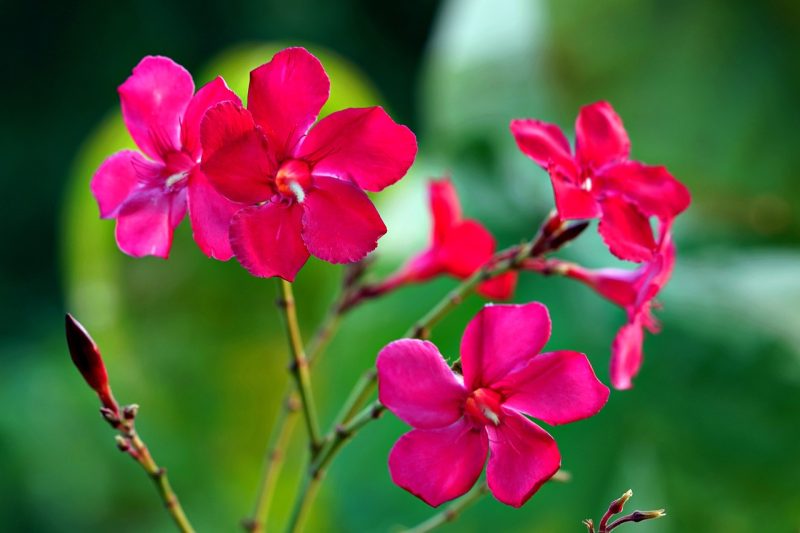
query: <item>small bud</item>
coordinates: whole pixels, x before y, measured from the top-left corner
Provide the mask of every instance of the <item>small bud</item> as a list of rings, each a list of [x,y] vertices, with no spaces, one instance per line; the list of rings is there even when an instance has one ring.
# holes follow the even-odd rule
[[[139,404],[129,404],[131,405],[124,406],[122,412],[122,417],[127,421],[133,421],[138,413],[139,408]]]
[[[665,509],[658,509],[660,510],[646,511],[636,511],[631,514],[631,521],[636,522],[652,519],[656,519],[664,517],[666,514]]]
[[[582,521],[583,525],[587,528],[588,533],[595,533],[594,524],[593,520],[591,519],[586,519]]]
[[[129,440],[121,436],[122,435],[117,435],[115,438],[118,449],[123,452],[128,452],[131,446]]]
[[[112,410],[106,407],[101,407],[100,410],[101,416],[115,429],[119,427],[121,422],[119,415]]]
[[[80,372],[87,383],[98,395],[104,407],[116,414],[119,412],[119,408],[111,393],[106,370],[98,347],[86,330],[71,314],[66,314],[65,321],[67,342],[72,360],[74,364]]]
[[[622,512],[624,506],[627,501],[631,498],[633,494],[631,488],[619,498],[611,502],[608,511],[608,515],[612,516]]]

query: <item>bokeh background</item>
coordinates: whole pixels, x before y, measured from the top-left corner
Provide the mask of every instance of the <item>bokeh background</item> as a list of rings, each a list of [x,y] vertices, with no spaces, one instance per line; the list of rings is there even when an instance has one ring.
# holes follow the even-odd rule
[[[382,104],[418,134],[421,154],[407,179],[376,197],[390,231],[379,249],[375,276],[389,271],[426,241],[425,178],[450,173],[469,216],[484,220],[505,247],[531,235],[553,202],[546,176],[517,151],[507,126],[512,117],[534,117],[562,124],[570,135],[578,106],[600,99],[610,100],[626,122],[636,159],[665,165],[692,190],[694,203],[675,228],[679,254],[675,276],[661,298],[663,334],[646,338],[646,362],[633,390],[613,393],[606,409],[589,421],[552,429],[573,481],[547,485],[520,511],[486,498],[445,531],[581,531],[580,519],[599,516],[612,498],[633,487],[633,508],[667,508],[669,518],[625,528],[642,531],[788,532],[800,529],[800,178],[800,105],[800,4],[791,0],[751,1],[413,0],[404,2],[236,0],[215,6],[186,1],[140,2],[3,2],[0,6],[2,121],[0,143],[5,243],[1,248],[0,317],[0,531],[171,531],[171,526],[143,472],[114,448],[113,435],[96,415],[96,400],[70,365],[63,339],[63,312],[69,310],[87,325],[103,349],[118,399],[142,404],[139,429],[169,473],[187,511],[201,531],[232,531],[251,508],[264,447],[284,385],[286,353],[271,281],[250,278],[237,264],[209,261],[195,248],[186,222],[179,228],[170,260],[127,258],[114,247],[112,221],[100,221],[87,183],[105,156],[131,143],[120,123],[116,88],[144,54],[166,54],[186,66],[200,85],[220,72],[243,95],[249,69],[266,61],[282,46],[303,44],[321,57],[334,82],[330,110],[346,106]],[[350,444],[329,471],[309,531],[387,531],[416,524],[433,511],[391,483],[385,465],[389,446],[406,428],[388,415]],[[398,336],[456,282],[443,280],[401,291],[352,312],[314,374],[323,422],[329,422],[358,373],[372,363],[379,348]],[[516,301],[540,300],[550,307],[555,329],[549,347],[585,351],[606,383],[609,346],[624,314],[574,281],[523,276]],[[308,337],[333,296],[342,269],[312,261],[297,280],[303,330]],[[483,303],[474,296],[435,330],[433,340],[452,357],[465,323]],[[277,495],[274,527],[285,520],[302,463],[300,428]],[[616,264],[592,230],[562,255],[592,266]]]

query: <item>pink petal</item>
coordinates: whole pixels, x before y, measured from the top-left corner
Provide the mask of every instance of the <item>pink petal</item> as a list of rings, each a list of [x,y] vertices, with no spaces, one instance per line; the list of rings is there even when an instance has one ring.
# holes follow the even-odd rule
[[[597,202],[593,194],[589,191],[573,183],[558,167],[554,167],[550,172],[555,201],[560,217],[567,220],[584,219],[589,219],[594,218],[600,215],[600,210]]]
[[[199,158],[201,149],[200,130],[201,120],[208,109],[218,103],[225,101],[231,101],[241,107],[241,102],[238,96],[229,89],[222,77],[218,77],[199,89],[189,103],[183,117],[181,133],[182,145],[184,149],[195,161]]]
[[[620,390],[632,388],[632,378],[637,375],[643,360],[642,350],[643,336],[642,326],[637,319],[633,322],[625,325],[618,332],[613,343],[610,364],[610,379],[614,388]]]
[[[595,270],[587,269],[577,265],[568,264],[564,274],[568,277],[581,281],[594,290],[603,297],[623,308],[628,308],[634,305],[637,299],[640,281],[650,268],[650,263],[633,270],[626,270],[614,268],[599,269]]]
[[[251,72],[248,96],[248,107],[256,121],[264,130],[271,146],[280,161],[292,154],[298,141],[307,133],[329,96],[330,82],[319,60],[303,48],[288,48],[276,54],[271,61],[259,67]]]
[[[582,166],[587,167],[598,168],[608,163],[627,159],[630,152],[630,141],[620,118],[608,102],[601,101],[581,108],[576,124],[576,154]]]
[[[511,298],[514,293],[518,278],[518,274],[515,270],[495,277],[478,285],[476,292],[485,298],[495,300],[506,300]]]
[[[377,240],[386,233],[386,228],[378,212],[367,195],[354,184],[325,176],[314,176],[312,189],[308,191],[302,205],[304,209],[302,237],[309,251],[318,258],[333,263],[341,263],[354,262],[362,259],[377,246]]]
[[[362,188],[369,191],[379,191],[394,183],[404,176],[415,159],[417,148],[415,135],[407,127],[396,124],[381,107],[366,108],[352,108],[332,113],[313,127],[299,148],[298,156],[312,162],[313,174],[331,176],[354,181]]]
[[[664,221],[671,220],[686,209],[692,200],[687,188],[670,174],[664,166],[650,166],[634,161],[627,161],[622,163],[609,166],[598,176],[597,183],[601,194],[622,194],[630,201],[635,204],[642,213],[648,216],[655,216]]]
[[[133,69],[133,73],[119,88],[123,118],[127,128],[139,148],[147,155],[154,159],[160,159],[170,151],[180,151],[180,124],[185,110],[194,93],[194,85],[191,75],[184,68],[168,58],[159,56],[147,56]]]
[[[220,195],[200,169],[196,167],[189,179],[187,200],[190,220],[195,241],[203,252],[209,257],[223,261],[227,261],[233,254],[230,243],[229,234],[231,220],[234,214],[244,207],[244,205],[232,202]]]
[[[550,336],[551,324],[547,309],[544,305],[536,302],[522,305],[505,304],[501,305],[486,305],[468,324],[461,341],[461,353],[464,382],[468,390],[490,386],[499,381],[518,366],[526,364],[541,351]]]
[[[504,406],[517,410],[552,425],[569,423],[595,415],[605,404],[609,395],[609,389],[598,380],[585,354],[569,351],[559,351],[539,355],[524,367],[520,368],[506,376],[502,381],[494,385],[494,390],[502,393],[505,398]]]
[[[511,121],[510,128],[520,150],[547,171],[553,166],[560,167],[574,176],[577,172],[568,141],[559,127],[555,125],[531,119],[516,119]]]
[[[268,148],[266,139],[256,126],[250,113],[233,102],[227,101],[215,105],[207,111],[201,123],[201,138],[203,154],[202,170],[216,189],[231,201],[248,204],[259,203],[273,196],[272,178],[277,167]]]
[[[649,220],[632,204],[619,197],[610,197],[602,201],[602,215],[598,230],[604,241],[614,255],[621,259],[639,262],[651,260],[657,247]]]
[[[500,425],[487,427],[489,437],[490,455],[487,470],[487,483],[494,497],[503,503],[515,507],[520,507],[549,479],[556,473],[561,463],[560,453],[554,440],[547,432],[518,413],[504,409]]]
[[[297,273],[307,260],[309,255],[300,236],[303,211],[298,204],[288,205],[272,202],[258,206],[248,207],[237,212],[231,220],[230,233],[231,246],[237,258],[244,268],[253,275],[259,277],[269,277],[278,276],[288,281],[293,281]]]
[[[122,251],[134,257],[140,257],[151,255],[167,259],[171,247],[174,229],[186,214],[186,188],[173,192],[167,192],[160,188],[145,188],[136,192],[122,205],[117,216],[116,237],[118,245]]]
[[[112,218],[116,217],[120,208],[127,198],[135,191],[146,184],[147,178],[161,174],[163,164],[149,161],[138,152],[130,150],[123,150],[112,155],[104,161],[95,174],[91,183],[91,191],[98,202],[101,218]]]
[[[438,257],[446,270],[455,277],[465,278],[471,275],[488,261],[493,256],[496,246],[495,240],[488,230],[476,221],[470,220],[465,220],[452,228],[447,232],[437,248]]]
[[[428,192],[430,208],[432,216],[432,241],[435,245],[443,241],[450,229],[455,225],[461,221],[462,216],[460,202],[458,198],[456,190],[449,178],[444,178],[439,180],[430,180],[428,184]]]
[[[377,364],[379,391],[379,400],[398,417],[415,428],[428,429],[440,428],[451,424],[461,417],[467,392],[445,361],[434,344],[416,339],[402,339],[390,343],[381,350],[377,359]]]
[[[428,504],[435,507],[464,494],[474,485],[483,469],[487,453],[487,439],[485,431],[474,428],[462,419],[448,427],[432,430],[414,430],[404,435],[396,442],[389,455],[389,470],[394,483],[418,497]]]

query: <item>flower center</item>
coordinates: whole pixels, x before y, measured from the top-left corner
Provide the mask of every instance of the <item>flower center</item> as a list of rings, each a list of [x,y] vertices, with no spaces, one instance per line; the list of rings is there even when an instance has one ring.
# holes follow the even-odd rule
[[[311,177],[309,165],[304,161],[296,159],[291,159],[284,162],[280,167],[275,178],[275,185],[279,193],[285,197],[294,197],[300,204],[305,200],[305,191],[311,186]]]
[[[502,399],[500,394],[488,388],[482,388],[474,391],[467,399],[465,403],[465,414],[474,424],[483,426],[491,424],[497,427],[500,423],[500,418]]]
[[[164,158],[165,168],[164,174],[166,175],[165,182],[166,189],[171,189],[185,184],[186,179],[197,162],[192,161],[189,155],[181,151],[168,153]]]

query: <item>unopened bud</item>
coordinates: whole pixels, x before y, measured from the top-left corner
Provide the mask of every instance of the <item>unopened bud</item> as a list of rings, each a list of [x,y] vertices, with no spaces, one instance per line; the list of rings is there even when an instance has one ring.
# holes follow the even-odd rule
[[[619,498],[611,502],[608,510],[608,514],[612,516],[622,512],[624,506],[627,501],[631,498],[633,494],[631,488]]]
[[[121,436],[122,435],[117,435],[115,438],[118,449],[123,452],[128,452],[131,446],[129,440]]]
[[[106,370],[98,347],[86,330],[75,318],[68,313],[65,318],[66,334],[67,341],[72,361],[82,375],[87,384],[97,393],[104,407],[116,414],[119,412],[119,408],[111,393]]]
[[[586,526],[588,533],[595,533],[594,524],[594,523],[592,519],[586,519],[582,521],[583,525]]]
[[[652,519],[656,519],[664,517],[666,514],[665,509],[658,509],[660,510],[646,511],[636,511],[631,514],[631,521],[636,522]]]
[[[122,414],[123,418],[127,421],[133,421],[138,413],[139,408],[139,404],[131,404],[123,407]]]

